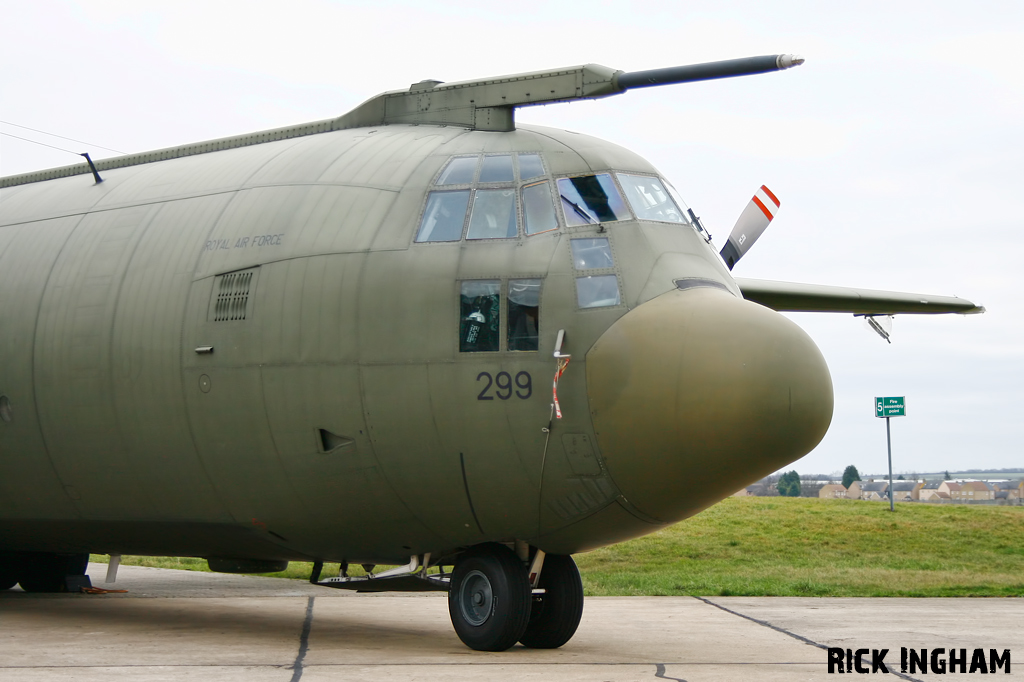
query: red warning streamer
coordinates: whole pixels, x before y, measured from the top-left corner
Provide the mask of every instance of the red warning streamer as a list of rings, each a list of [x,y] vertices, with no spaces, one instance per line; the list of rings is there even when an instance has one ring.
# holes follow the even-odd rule
[[[553,381],[553,398],[556,417],[558,419],[562,418],[557,392],[558,383],[560,378],[564,372],[570,361],[570,358],[566,357],[557,359],[558,366]]]

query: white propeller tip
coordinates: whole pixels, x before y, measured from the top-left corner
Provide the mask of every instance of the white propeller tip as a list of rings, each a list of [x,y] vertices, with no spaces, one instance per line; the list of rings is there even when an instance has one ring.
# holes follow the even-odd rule
[[[789,68],[803,64],[805,60],[804,58],[798,55],[785,54],[779,56],[777,59],[777,65],[780,70]]]

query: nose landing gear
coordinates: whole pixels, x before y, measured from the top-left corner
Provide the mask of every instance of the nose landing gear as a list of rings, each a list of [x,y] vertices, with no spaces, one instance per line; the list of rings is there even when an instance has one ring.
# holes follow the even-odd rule
[[[525,632],[519,640],[525,647],[543,649],[558,648],[571,639],[579,624],[582,615],[584,599],[582,583],[578,569],[572,557],[567,555],[548,555],[545,559],[538,585],[545,592],[533,594],[529,623]]]
[[[570,556],[549,555],[545,558],[536,593],[531,588],[526,565],[506,546],[493,542],[474,547],[461,556],[453,571],[449,592],[449,611],[454,628],[460,639],[470,648],[481,651],[505,651],[518,641],[530,648],[556,648],[566,643],[574,634],[580,621],[583,607],[583,591],[578,569]]]
[[[524,633],[529,622],[531,591],[526,568],[511,550],[501,544],[487,543],[473,548],[461,556],[453,571],[449,593],[449,611],[453,625],[460,639],[470,648],[481,651],[504,651],[514,645]]]

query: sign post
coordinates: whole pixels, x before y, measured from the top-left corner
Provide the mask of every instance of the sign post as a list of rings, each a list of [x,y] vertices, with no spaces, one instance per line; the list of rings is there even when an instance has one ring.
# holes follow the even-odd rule
[[[875,416],[879,418],[884,417],[886,421],[886,426],[889,472],[889,484],[890,510],[894,512],[894,498],[891,449],[890,417],[902,416],[906,416],[905,405],[905,397],[902,396],[898,397],[875,397]]]

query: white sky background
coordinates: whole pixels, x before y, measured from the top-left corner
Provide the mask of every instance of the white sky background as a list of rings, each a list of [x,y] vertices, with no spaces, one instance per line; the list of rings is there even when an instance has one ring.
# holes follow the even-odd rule
[[[907,472],[980,467],[1024,467],[1020,437],[1024,400],[1024,306],[1021,302],[1024,192],[1024,4],[1017,2],[800,2],[430,2],[198,2],[4,1],[0,5],[0,119],[131,153],[336,116],[376,94],[427,78],[451,81],[592,62],[628,71],[782,52],[806,56],[806,65],[781,73],[635,91],[605,100],[520,109],[517,120],[589,133],[638,151],[670,178],[721,244],[757,186],[766,183],[783,202],[772,228],[734,270],[737,276],[964,296],[989,308],[985,316],[897,317],[890,346],[849,315],[792,315],[817,342],[831,368],[837,400],[831,430],[816,450],[792,466],[802,473],[833,472],[853,463],[864,473],[886,469],[884,421],[873,417],[873,396],[906,394],[909,417],[893,420],[894,469]],[[0,176],[75,163],[75,156],[0,136]],[[111,153],[0,124],[0,130],[102,158]]]

